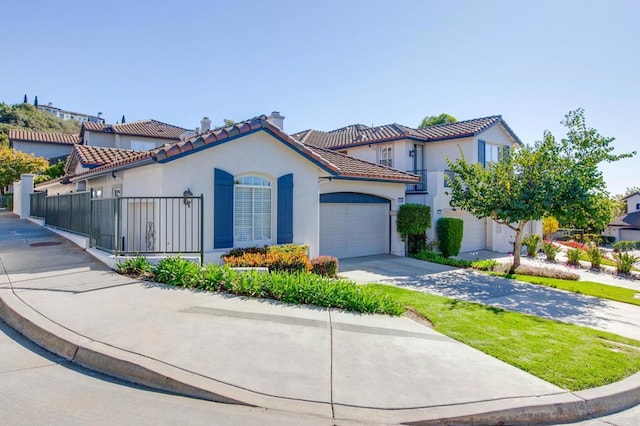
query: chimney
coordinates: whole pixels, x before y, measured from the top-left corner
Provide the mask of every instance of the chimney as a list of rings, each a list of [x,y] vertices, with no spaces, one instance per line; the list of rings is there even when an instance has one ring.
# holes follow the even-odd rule
[[[283,130],[283,122],[285,118],[285,117],[281,115],[278,111],[273,111],[270,116],[267,117],[268,121],[269,121],[276,126],[281,130]]]
[[[208,117],[204,116],[200,122],[201,126],[200,125],[200,130],[203,134],[204,133],[210,130],[211,122],[211,121]]]
[[[98,112],[97,115],[98,118],[102,118],[103,114],[102,112]]]

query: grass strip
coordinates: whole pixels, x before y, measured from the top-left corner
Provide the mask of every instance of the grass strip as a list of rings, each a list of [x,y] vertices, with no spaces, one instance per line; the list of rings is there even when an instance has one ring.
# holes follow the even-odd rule
[[[640,299],[635,296],[640,297],[640,290],[636,290],[620,287],[589,281],[578,281],[532,276],[517,274],[494,274],[493,275],[514,279],[528,283],[550,287],[581,294],[640,306]]]
[[[624,379],[640,370],[640,342],[605,332],[505,310],[499,308],[437,296],[401,288],[372,283],[369,287],[388,295],[401,304],[411,308],[432,323],[435,330],[565,389],[576,391],[609,384]]]

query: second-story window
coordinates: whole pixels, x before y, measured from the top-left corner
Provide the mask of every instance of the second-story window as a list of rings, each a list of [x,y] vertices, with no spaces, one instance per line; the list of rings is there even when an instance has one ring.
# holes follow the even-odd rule
[[[379,152],[379,159],[378,163],[381,165],[389,167],[393,167],[393,145],[385,145],[380,147]]]

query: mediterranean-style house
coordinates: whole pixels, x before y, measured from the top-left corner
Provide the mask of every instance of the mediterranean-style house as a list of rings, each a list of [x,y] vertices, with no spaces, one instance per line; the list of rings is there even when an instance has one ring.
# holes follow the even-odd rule
[[[164,145],[148,151],[136,151],[129,149],[78,145],[70,155],[64,180],[42,183],[35,188],[50,195],[89,191],[97,198],[114,195],[158,197],[191,193],[204,195],[203,224],[204,257],[206,262],[217,262],[222,254],[234,247],[294,243],[308,245],[310,256],[329,254],[340,258],[386,253],[404,255],[404,244],[396,230],[396,213],[405,196],[405,186],[419,184],[420,176],[351,157],[329,149],[303,144],[281,130],[281,117],[272,114],[271,119],[261,116],[229,126],[204,132],[176,143]],[[154,228],[165,212],[155,212],[156,219],[142,225],[154,235],[159,235],[163,230]]]
[[[406,185],[405,202],[431,206],[433,225],[428,234],[429,239],[435,239],[435,222],[441,217],[455,217],[464,220],[463,238],[461,251],[466,252],[486,249],[501,252],[512,252],[513,231],[488,219],[479,219],[466,212],[452,209],[445,176],[448,172],[447,158],[454,159],[459,157],[461,151],[466,160],[472,163],[479,162],[485,165],[490,162],[497,161],[505,151],[522,144],[520,140],[500,115],[438,125],[417,129],[398,124],[371,126],[357,124],[330,131],[308,130],[291,135],[306,145],[326,148],[356,158],[407,171],[420,176],[421,180],[416,184]],[[541,222],[531,222],[524,233],[541,233]]]
[[[603,233],[603,235],[614,237],[616,241],[640,241],[640,192],[636,192],[636,193],[629,195],[622,200],[626,202],[627,211],[625,215],[615,218],[607,227]]]
[[[74,135],[53,133],[32,131],[20,129],[9,129],[8,135],[9,145],[14,150],[40,157],[45,158],[50,164],[54,164],[61,160],[65,160],[75,145],[81,142],[79,135]]]

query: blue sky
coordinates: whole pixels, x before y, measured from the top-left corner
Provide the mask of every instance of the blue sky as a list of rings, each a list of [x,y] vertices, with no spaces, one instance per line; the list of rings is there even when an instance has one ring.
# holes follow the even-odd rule
[[[218,125],[225,117],[237,121],[276,110],[286,116],[285,131],[293,132],[309,128],[329,130],[356,123],[381,125],[395,122],[416,127],[424,116],[448,112],[460,120],[500,114],[526,144],[541,139],[545,129],[559,137],[564,134],[560,122],[568,111],[584,107],[588,124],[607,136],[615,137],[616,152],[640,151],[637,129],[640,112],[640,24],[640,1],[354,1],[203,1],[183,0],[178,2],[124,1],[94,2],[70,0],[63,2],[25,0],[2,5],[4,38],[0,50],[0,101],[17,104],[25,94],[65,109],[89,113],[103,112],[108,122],[115,122],[124,114],[128,121],[151,118],[193,129],[206,114]],[[615,195],[630,186],[640,186],[640,156],[602,167],[610,190]]]

